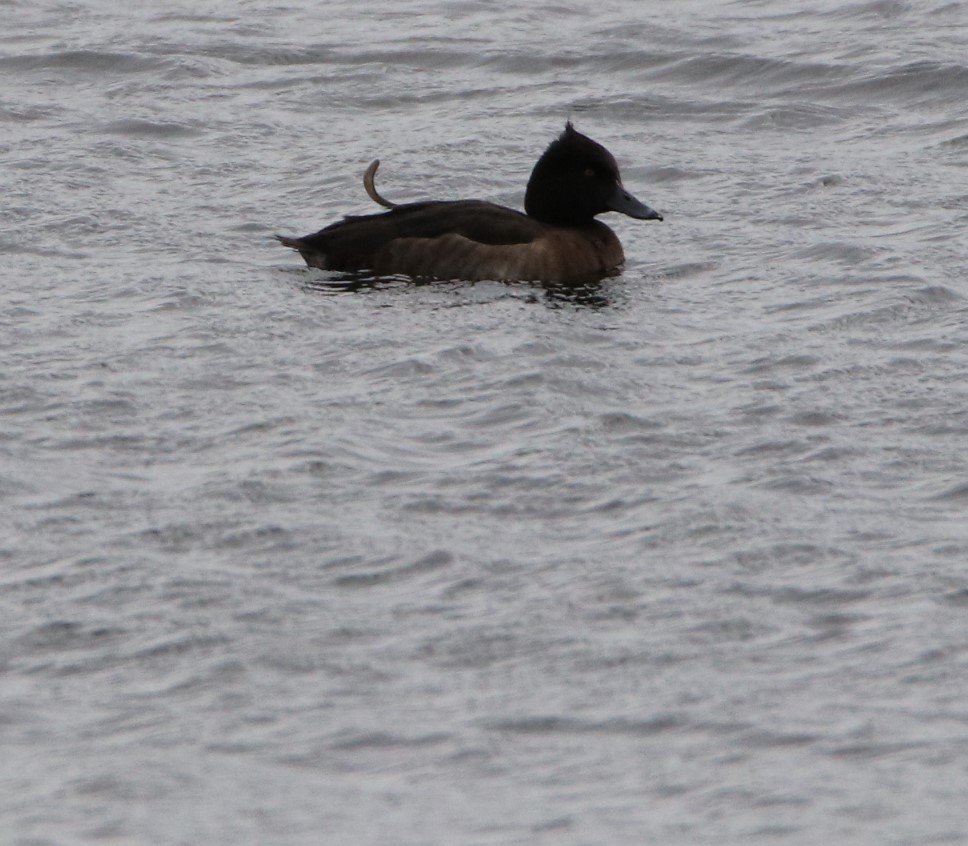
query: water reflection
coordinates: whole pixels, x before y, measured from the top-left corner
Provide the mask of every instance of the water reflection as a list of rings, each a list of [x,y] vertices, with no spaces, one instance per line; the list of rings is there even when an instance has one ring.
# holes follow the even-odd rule
[[[319,277],[315,271],[309,271],[309,276],[302,284],[302,288],[307,291],[328,295],[363,293],[399,288],[404,288],[416,284],[430,284],[417,282],[405,276],[375,276],[361,272],[343,272],[339,273],[329,272],[326,277]]]
[[[571,305],[599,309],[608,307],[611,303],[606,291],[605,283],[609,277],[605,277],[571,284],[557,283],[541,283],[546,301],[552,306]]]
[[[316,272],[310,272],[309,277],[304,280],[301,286],[306,291],[331,296],[346,294],[363,294],[398,289],[432,287],[450,290],[480,291],[484,285],[501,292],[499,296],[509,296],[533,302],[544,302],[551,307],[576,306],[597,309],[605,308],[611,304],[605,285],[609,277],[598,277],[570,283],[550,282],[482,282],[445,281],[430,279],[416,279],[406,276],[376,276],[363,272],[328,272],[324,278]]]

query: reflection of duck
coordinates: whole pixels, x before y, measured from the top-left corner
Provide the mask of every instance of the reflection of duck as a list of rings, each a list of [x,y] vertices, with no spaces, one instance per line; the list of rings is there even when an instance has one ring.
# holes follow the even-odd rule
[[[338,271],[369,271],[375,274],[445,279],[566,282],[607,275],[621,266],[625,257],[617,236],[594,216],[613,210],[641,220],[663,220],[661,215],[624,190],[614,157],[602,146],[575,130],[569,121],[561,135],[550,144],[533,169],[525,195],[525,213],[479,200],[431,201],[395,205],[383,199],[372,184],[377,162],[368,169],[364,182],[370,197],[391,210],[378,214],[347,217],[311,235],[298,238],[275,236],[286,246],[298,250],[309,266]]]

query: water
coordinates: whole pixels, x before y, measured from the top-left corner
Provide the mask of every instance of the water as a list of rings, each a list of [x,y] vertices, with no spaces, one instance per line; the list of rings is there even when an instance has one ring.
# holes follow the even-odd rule
[[[251,844],[948,843],[968,841],[968,512],[968,10],[954,2],[700,2],[376,3],[31,4],[6,0],[0,48],[0,252],[0,564],[0,831],[3,844]],[[579,291],[496,284],[379,285],[344,291],[271,241],[272,232],[306,233],[346,213],[374,210],[360,184],[366,163],[381,157],[380,189],[393,201],[476,196],[519,207],[530,166],[568,118],[615,153],[629,189],[666,216],[661,226],[609,219],[626,246],[625,274]]]

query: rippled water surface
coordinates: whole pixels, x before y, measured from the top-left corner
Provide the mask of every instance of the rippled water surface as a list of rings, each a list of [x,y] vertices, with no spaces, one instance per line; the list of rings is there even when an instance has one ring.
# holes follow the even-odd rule
[[[171,3],[5,3],[0,48],[0,826],[3,844],[249,844],[968,843],[968,7],[964,2],[579,2]],[[666,216],[663,224],[610,219],[628,254],[624,274],[580,289],[480,283],[342,285],[271,241],[272,232],[304,234],[345,214],[373,210],[360,181],[367,162],[381,157],[380,189],[392,199],[479,197],[519,207],[531,164],[568,119],[616,153],[627,187]]]

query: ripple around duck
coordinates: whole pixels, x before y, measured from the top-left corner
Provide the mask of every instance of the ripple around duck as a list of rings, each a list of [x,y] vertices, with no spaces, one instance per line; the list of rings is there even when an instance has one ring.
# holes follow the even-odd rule
[[[874,73],[868,72],[852,78],[849,69],[838,78],[826,79],[820,84],[810,84],[805,81],[802,94],[816,97],[857,100],[861,98],[872,104],[892,101],[962,103],[968,82],[968,67],[958,64],[946,64],[929,61],[918,61]]]
[[[755,131],[766,130],[788,131],[793,130],[809,130],[848,122],[856,116],[856,108],[838,107],[825,104],[804,102],[800,103],[785,103],[763,109],[747,117],[742,124],[743,128]],[[843,179],[835,177],[822,178],[818,183],[824,187],[831,187]]]
[[[805,261],[832,261],[849,267],[859,265],[875,257],[878,251],[872,248],[855,242],[841,241],[822,241],[794,252],[794,256]]]
[[[107,134],[126,136],[154,137],[169,139],[184,137],[197,137],[204,134],[202,129],[185,124],[170,122],[159,122],[140,119],[125,119],[102,125],[101,131]]]
[[[939,146],[956,149],[960,149],[968,146],[968,133],[964,134],[961,134],[949,139],[942,141]]]
[[[866,307],[839,314],[814,326],[813,330],[822,332],[839,331],[859,327],[877,328],[902,324],[911,325],[938,319],[939,314],[948,319],[952,313],[952,306],[963,302],[963,296],[947,286],[925,286],[894,294],[891,302],[884,304],[883,299],[892,289],[887,287],[884,294],[877,297],[876,301],[868,303]],[[936,344],[939,338],[932,339],[908,339],[921,343]],[[895,347],[904,340],[896,337],[891,342]],[[910,280],[902,276],[899,281],[903,283]]]
[[[88,50],[70,50],[66,51],[56,51],[39,55],[34,54],[0,57],[0,69],[29,71],[55,68],[75,72],[97,74],[106,72],[128,74],[160,69],[168,64],[167,60],[148,57],[142,54]]]
[[[367,588],[405,581],[418,576],[448,568],[454,561],[454,555],[444,550],[436,550],[416,560],[402,564],[397,564],[379,569],[370,569],[336,576],[335,583],[337,587],[350,588]]]
[[[24,633],[19,639],[19,647],[24,651],[29,653],[46,652],[50,651],[60,653],[66,650],[98,649],[113,641],[123,637],[126,633],[125,629],[111,626],[93,627],[79,622],[64,620],[55,620],[43,623]]]
[[[321,46],[302,48],[275,48],[232,43],[207,46],[206,53],[209,57],[229,61],[239,65],[260,66],[280,66],[323,65],[343,62],[337,49],[329,46]]]
[[[681,82],[706,84],[717,82],[741,86],[750,85],[761,91],[772,85],[777,86],[793,83],[802,84],[808,81],[820,82],[841,79],[852,70],[848,67],[836,64],[768,58],[736,53],[722,53],[697,56],[687,54],[666,65],[657,68],[649,74],[655,78]]]
[[[686,721],[676,715],[664,714],[651,719],[641,720],[630,720],[623,718],[616,718],[599,721],[595,721],[559,716],[533,716],[491,720],[484,724],[489,730],[514,734],[567,735],[593,734],[598,735],[613,735],[637,737],[652,736],[681,729],[689,725]]]
[[[452,734],[439,732],[406,736],[402,734],[379,731],[348,731],[341,733],[340,737],[331,743],[330,749],[341,751],[388,750],[396,751],[402,749],[417,748],[442,745],[452,740]]]
[[[963,502],[968,500],[968,481],[964,481],[953,485],[941,492],[933,495],[929,499],[945,502]]]

